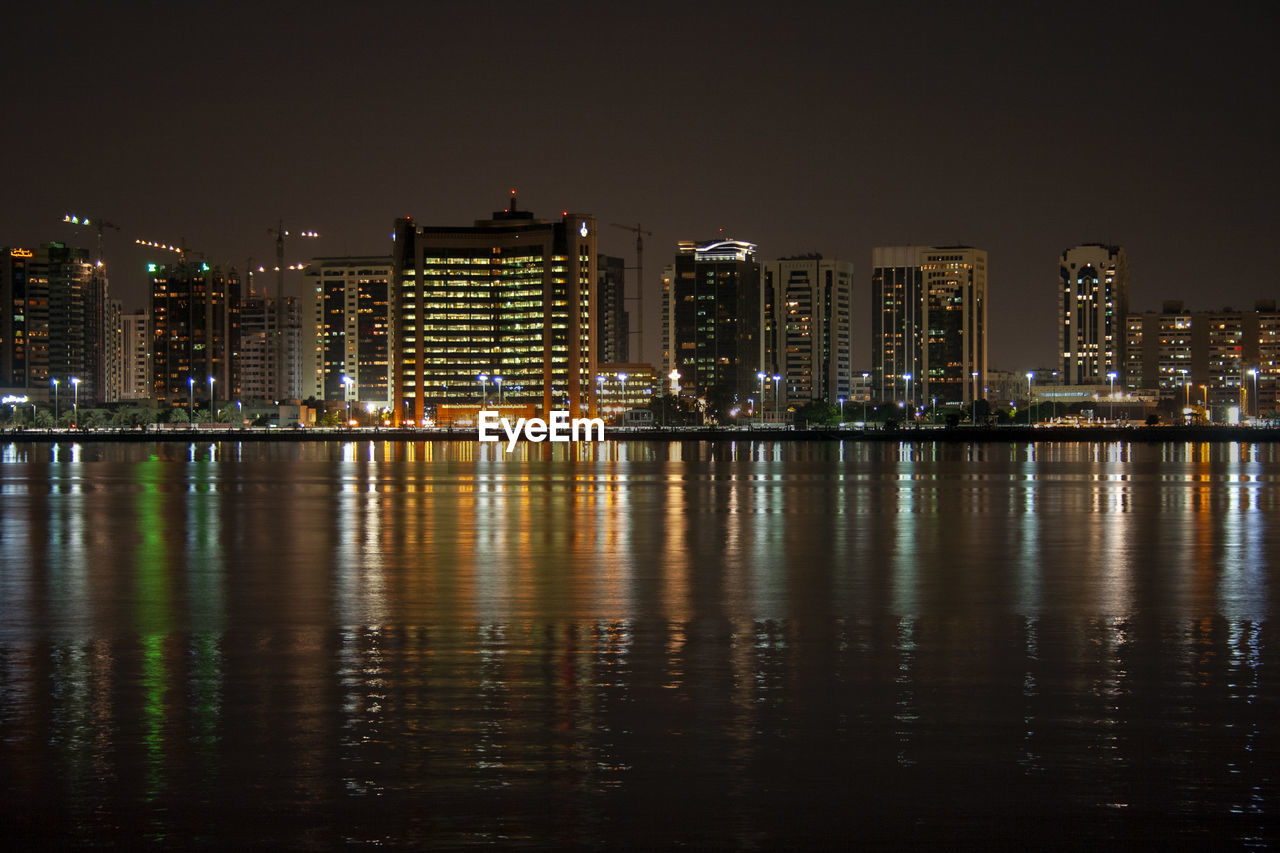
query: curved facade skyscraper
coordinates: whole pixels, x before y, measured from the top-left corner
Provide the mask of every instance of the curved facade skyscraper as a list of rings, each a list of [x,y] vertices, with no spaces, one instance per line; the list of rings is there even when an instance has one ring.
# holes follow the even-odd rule
[[[1128,268],[1125,250],[1120,246],[1091,243],[1078,245],[1063,252],[1060,259],[1058,299],[1059,357],[1061,382],[1065,385],[1102,385],[1108,383],[1108,372],[1123,374],[1125,335],[1124,323],[1128,310]]]

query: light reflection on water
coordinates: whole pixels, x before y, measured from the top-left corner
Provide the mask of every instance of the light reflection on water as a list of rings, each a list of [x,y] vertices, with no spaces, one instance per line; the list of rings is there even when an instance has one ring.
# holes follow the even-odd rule
[[[523,445],[513,454],[471,443],[5,445],[0,462],[0,751],[6,773],[0,812],[18,840],[218,847],[242,840],[322,849],[349,842],[411,847],[523,842],[543,846],[807,846],[924,844],[1057,842],[1068,821],[1081,842],[1275,842],[1277,655],[1270,638],[1277,553],[1276,451],[1269,445],[969,445],[822,443]]]

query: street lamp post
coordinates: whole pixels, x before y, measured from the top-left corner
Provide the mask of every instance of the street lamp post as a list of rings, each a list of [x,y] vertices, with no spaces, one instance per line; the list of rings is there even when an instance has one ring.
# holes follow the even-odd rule
[[[487,408],[487,382],[489,377],[488,374],[482,373],[476,377],[482,386],[482,408]]]
[[[781,413],[780,394],[781,386],[780,384],[782,376],[776,374],[772,376],[775,387],[775,417],[781,424]]]
[[[976,406],[978,399],[978,379],[979,373],[976,371],[972,371],[971,376],[973,383],[973,391],[971,423],[975,426],[977,425],[976,418]]]
[[[1260,414],[1260,408],[1258,398],[1258,369],[1250,369],[1248,372],[1253,380],[1253,418],[1258,418]]]
[[[80,381],[78,377],[72,377],[70,381],[73,387],[73,425],[77,427],[79,426],[78,417],[78,388]]]
[[[868,381],[870,374],[865,372],[861,374],[863,382],[861,389],[862,400],[863,404],[863,425],[865,429],[867,419],[867,405],[870,394],[870,387]]]
[[[1032,383],[1034,374],[1030,371],[1025,374],[1028,384],[1028,423],[1031,423],[1032,410],[1034,406],[1034,400]]]
[[[351,401],[350,396],[351,388],[354,383],[354,379],[344,374],[341,378],[341,382],[344,388],[344,398],[346,405],[346,418],[347,424],[349,427],[351,418],[350,414],[351,410]]]
[[[1211,420],[1208,404],[1207,393],[1207,384],[1203,384],[1199,386],[1202,391],[1202,395],[1203,406],[1205,410],[1205,416],[1206,422],[1212,421]]]
[[[597,388],[597,412],[603,416],[605,393],[604,393],[606,377],[602,374],[597,374],[596,378]]]
[[[842,396],[838,398],[840,409],[840,424],[843,425],[844,421],[844,408],[845,398]]]
[[[194,430],[195,426],[194,411],[194,377],[189,376],[188,380],[189,388],[189,429]]]
[[[503,404],[503,377],[500,375],[495,375],[493,379],[499,391],[499,408],[501,408]]]
[[[765,373],[761,371],[756,373],[760,384],[761,419],[760,420],[761,424],[763,424],[766,413],[766,408],[764,392],[764,382],[766,377]]]
[[[214,389],[215,377],[209,375],[208,379],[210,399],[210,416],[213,421],[217,421]]]
[[[905,405],[912,416],[912,420],[914,421],[914,406],[913,408],[910,389],[912,378],[912,373],[902,374],[905,381]]]
[[[1116,371],[1107,372],[1107,376],[1110,382],[1110,395],[1109,412],[1110,420],[1114,422],[1114,400],[1115,402],[1114,386],[1117,375]]]
[[[56,377],[51,380],[54,389],[55,407],[54,426],[57,427],[58,413],[58,393],[59,381]]]
[[[624,417],[626,412],[629,411],[629,407],[627,403],[626,390],[626,383],[629,377],[628,373],[619,373],[618,378],[620,382],[621,390],[621,410]]]
[[[675,414],[679,415],[679,391],[680,389],[679,382],[681,375],[678,370],[673,368],[668,375],[670,386],[671,394],[675,399]],[[664,418],[666,413],[666,407],[664,404],[663,408]]]

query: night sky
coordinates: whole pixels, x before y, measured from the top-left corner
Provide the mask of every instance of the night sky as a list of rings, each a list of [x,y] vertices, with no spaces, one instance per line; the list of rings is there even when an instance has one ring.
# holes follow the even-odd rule
[[[600,250],[634,259],[634,238],[607,222],[645,224],[648,358],[656,360],[660,274],[679,240],[729,236],[758,242],[763,260],[812,250],[856,263],[854,368],[869,368],[869,266],[872,245],[965,243],[989,250],[992,367],[1016,370],[1053,363],[1057,255],[1080,241],[1119,242],[1129,251],[1136,311],[1179,297],[1194,307],[1252,307],[1255,299],[1280,297],[1276,264],[1280,172],[1276,164],[1280,37],[1275,4],[853,4],[834,10],[800,4],[394,3],[336,4],[37,3],[7,9],[1,62],[7,111],[0,244],[29,245],[54,239],[93,244],[59,220],[69,211],[101,217],[122,227],[106,233],[113,291],[129,309],[143,305],[145,260],[133,239],[179,240],[221,262],[273,261],[273,223],[321,231],[324,239],[290,249],[288,262],[326,254],[388,253],[392,219],[406,214],[430,224],[467,224],[502,206],[510,188],[518,187],[521,206],[549,218],[566,209],[595,213],[603,225]]]

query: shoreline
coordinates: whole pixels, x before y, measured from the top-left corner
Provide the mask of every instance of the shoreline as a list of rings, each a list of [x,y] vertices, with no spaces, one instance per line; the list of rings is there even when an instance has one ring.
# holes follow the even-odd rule
[[[819,429],[806,430],[717,428],[667,429],[656,428],[606,429],[604,442],[818,442],[841,441],[941,443],[1108,442],[1145,443],[1188,442],[1236,443],[1280,443],[1280,427],[1210,425],[1190,426],[1141,426],[1026,427],[1022,426],[927,428],[900,428],[891,430]],[[477,429],[454,430],[427,428],[338,428],[276,429],[248,428],[235,429],[155,430],[20,430],[0,432],[0,442],[37,443],[83,443],[87,442],[178,443],[197,441],[242,442],[354,442],[377,441],[408,442],[478,442]]]

